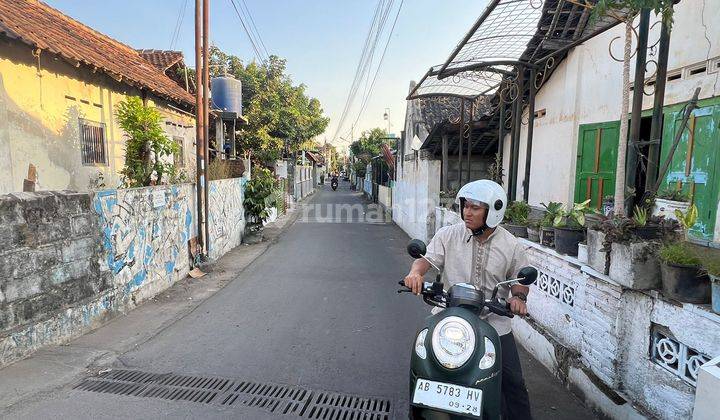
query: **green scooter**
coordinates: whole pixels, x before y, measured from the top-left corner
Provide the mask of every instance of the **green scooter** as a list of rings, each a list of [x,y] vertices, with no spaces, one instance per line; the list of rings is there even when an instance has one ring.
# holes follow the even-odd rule
[[[533,284],[537,277],[537,269],[530,267],[523,268],[516,278],[499,283],[495,288],[490,299],[486,300],[482,291],[467,283],[455,284],[445,292],[441,278],[441,271],[425,257],[426,245],[421,240],[413,239],[407,246],[408,253],[414,258],[425,258],[438,272],[435,282],[424,282],[421,295],[425,303],[445,309],[427,318],[424,326],[418,331],[411,358],[410,381],[410,419],[449,419],[464,418],[492,420],[501,418],[501,344],[496,331],[489,323],[479,317],[485,310],[503,316],[514,317],[506,301],[497,297],[498,285],[517,282],[524,285]],[[411,291],[400,281],[403,287],[398,293]]]

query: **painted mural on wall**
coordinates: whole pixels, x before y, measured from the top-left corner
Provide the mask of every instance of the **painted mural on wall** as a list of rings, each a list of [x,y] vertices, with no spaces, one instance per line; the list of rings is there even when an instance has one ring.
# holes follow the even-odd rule
[[[156,287],[146,287],[161,282],[157,287],[164,288],[187,275],[189,264],[187,244],[190,235],[193,217],[192,206],[192,185],[188,184],[121,190],[107,190],[97,192],[93,200],[94,208],[100,218],[100,226],[103,236],[103,246],[105,254],[103,263],[112,274],[116,287],[123,287],[126,293],[131,293],[142,287],[145,294],[152,295]]]
[[[217,180],[209,182],[209,220],[210,240],[209,255],[212,260],[217,259],[241,243],[246,222],[245,221],[243,204],[245,183],[248,181],[244,178],[233,178],[231,179]]]

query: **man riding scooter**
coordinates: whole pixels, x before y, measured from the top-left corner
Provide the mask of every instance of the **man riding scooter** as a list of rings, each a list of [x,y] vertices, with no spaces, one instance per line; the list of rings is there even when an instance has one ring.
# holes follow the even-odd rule
[[[527,265],[525,249],[513,235],[500,226],[507,206],[507,197],[501,186],[489,180],[479,180],[468,183],[459,190],[457,198],[463,222],[441,228],[429,243],[425,257],[431,261],[416,259],[403,283],[416,294],[420,294],[423,288],[424,276],[431,267],[430,262],[443,269],[443,284],[450,285],[469,282],[487,295],[491,294],[494,287],[509,278],[515,277],[523,266]],[[511,323],[509,318],[490,313],[481,316],[495,329],[500,337],[502,351],[502,405],[505,419],[531,419],[528,393],[524,381],[516,345],[511,329]],[[518,315],[527,315],[526,300],[529,288],[520,284],[500,284],[498,296],[509,297],[508,302],[511,312]]]
[[[338,177],[336,173],[334,173],[332,174],[331,183],[331,187],[334,192],[337,189],[338,185]]]

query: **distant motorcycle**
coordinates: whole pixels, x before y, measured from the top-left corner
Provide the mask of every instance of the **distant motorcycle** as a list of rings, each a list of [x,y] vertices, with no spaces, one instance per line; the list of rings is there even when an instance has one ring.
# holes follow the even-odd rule
[[[441,270],[435,267],[438,272],[435,282],[425,282],[421,292],[424,303],[445,309],[427,318],[418,332],[411,358],[409,395],[411,419],[442,419],[467,418],[487,420],[501,418],[501,343],[496,331],[488,322],[478,316],[486,310],[502,316],[513,317],[507,301],[497,296],[499,284],[516,283],[530,286],[537,278],[537,269],[528,266],[519,271],[518,277],[497,284],[488,300],[482,291],[467,283],[455,284],[445,291],[441,278]],[[414,258],[424,258],[434,266],[425,256],[426,246],[422,241],[415,239],[408,244],[407,251]],[[411,292],[400,280],[400,283],[404,287],[397,292]]]
[[[331,187],[334,192],[337,189],[338,185],[338,179],[337,177],[333,177],[331,181]]]

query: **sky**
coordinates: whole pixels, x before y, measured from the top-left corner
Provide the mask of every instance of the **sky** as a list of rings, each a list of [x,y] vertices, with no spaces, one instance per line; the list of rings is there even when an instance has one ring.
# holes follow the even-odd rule
[[[374,0],[244,0],[268,52],[286,58],[288,71],[294,82],[306,84],[308,94],[319,99],[330,122],[326,132],[316,140],[332,142],[342,113],[378,1]],[[334,143],[343,149],[349,145],[352,121],[358,120],[354,130],[354,139],[358,138],[361,132],[375,127],[388,128],[383,116],[388,108],[391,133],[398,135],[403,128],[408,90],[411,80],[418,81],[432,65],[443,63],[485,8],[487,0],[404,0],[386,55],[364,112],[359,116],[361,98],[366,86],[363,82],[347,119]],[[183,51],[188,66],[194,66],[194,0],[110,0],[106,1],[72,0],[44,0],[51,6],[99,31],[135,48],[174,49]],[[256,56],[230,0],[210,0],[210,41],[226,53],[233,54],[248,62]],[[395,0],[384,32],[377,49],[370,76],[374,75],[375,69],[400,2]],[[171,46],[174,29],[184,9],[177,42]],[[234,0],[242,10],[241,0]]]

